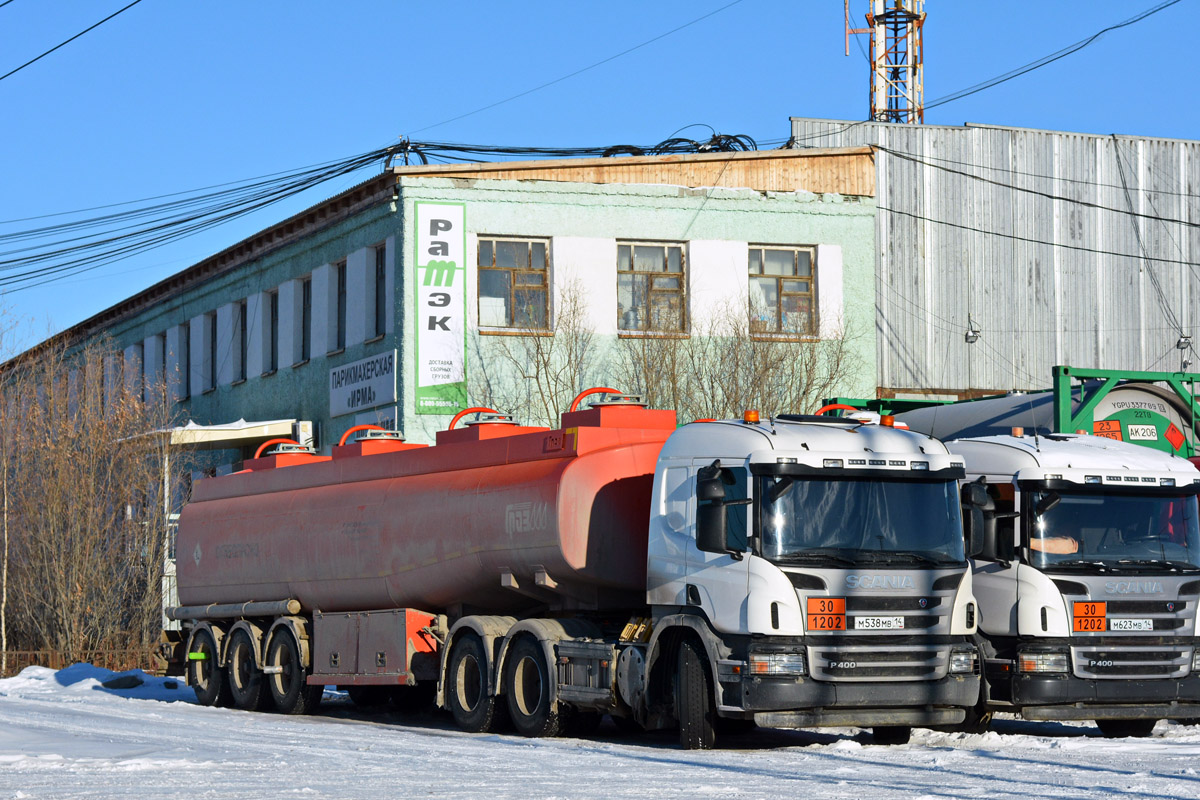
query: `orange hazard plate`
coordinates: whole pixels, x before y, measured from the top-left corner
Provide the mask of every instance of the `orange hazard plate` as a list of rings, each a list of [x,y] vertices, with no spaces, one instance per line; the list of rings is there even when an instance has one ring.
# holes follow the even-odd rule
[[[1106,619],[1106,602],[1073,602],[1073,632],[1095,632],[1107,630]]]
[[[1093,422],[1093,433],[1095,436],[1123,441],[1122,425],[1119,420],[1102,420]]]
[[[808,598],[807,603],[807,628],[811,631],[846,631],[846,602],[844,598]]]

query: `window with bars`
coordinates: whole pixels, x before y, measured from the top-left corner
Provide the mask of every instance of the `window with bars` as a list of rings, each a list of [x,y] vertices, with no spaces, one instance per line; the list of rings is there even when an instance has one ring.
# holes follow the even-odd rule
[[[277,290],[269,294],[269,331],[268,354],[268,365],[267,370],[272,373],[277,371],[278,367],[279,341],[279,295]]]
[[[345,260],[335,264],[336,288],[336,323],[335,350],[344,350],[346,345],[347,331],[347,264]]]
[[[512,328],[542,331],[549,328],[549,246],[548,240],[480,237],[478,242],[479,292],[479,326],[485,328]]]
[[[304,278],[301,284],[301,362],[307,362],[311,357],[312,331],[312,278]]]
[[[248,331],[247,300],[241,300],[237,305],[238,360],[235,380],[245,381],[247,377]]]
[[[618,242],[617,251],[618,329],[623,332],[686,333],[686,269],[683,243]]]
[[[378,337],[384,335],[386,331],[386,304],[388,300],[386,290],[386,245],[382,244],[374,248],[375,261],[374,268],[374,336]]]
[[[799,247],[751,246],[749,250],[749,308],[752,334],[777,334],[810,337],[817,336],[815,247]]]

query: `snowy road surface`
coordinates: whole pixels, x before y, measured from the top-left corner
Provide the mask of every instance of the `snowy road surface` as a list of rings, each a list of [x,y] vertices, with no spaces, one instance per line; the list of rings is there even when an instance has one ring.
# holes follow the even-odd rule
[[[130,689],[103,689],[112,673],[85,664],[57,672],[35,667],[0,682],[0,799],[153,798],[196,800],[203,798],[483,798],[490,800],[549,798],[758,798],[773,800],[796,797],[865,798],[1053,797],[1058,798],[1200,798],[1200,728],[1161,722],[1150,739],[1101,739],[1091,724],[1067,725],[1001,720],[993,732],[975,736],[917,730],[908,746],[875,746],[867,733],[852,729],[812,732],[759,731],[727,739],[722,750],[690,753],[676,748],[674,734],[658,733],[623,739],[607,724],[594,740],[559,739],[531,740],[509,735],[476,735],[459,732],[444,716],[364,715],[336,696],[316,717],[290,717],[196,706],[189,688],[144,675],[145,685]]]

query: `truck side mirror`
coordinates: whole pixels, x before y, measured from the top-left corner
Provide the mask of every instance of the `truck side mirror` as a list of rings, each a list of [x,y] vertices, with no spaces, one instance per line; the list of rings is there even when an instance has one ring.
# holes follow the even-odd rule
[[[969,505],[975,508],[982,509],[988,506],[991,500],[985,485],[977,482],[973,482],[964,485],[964,501]]]
[[[724,486],[722,480],[718,477],[704,478],[706,477],[698,477],[697,486],[697,497],[698,501],[712,501],[719,502],[724,500],[725,496]]]
[[[728,549],[726,536],[727,524],[727,508],[724,503],[719,500],[711,503],[699,504],[697,508],[697,546],[701,551],[722,554],[728,553]]]
[[[965,526],[967,556],[973,558],[983,554],[985,541],[985,517],[983,509],[979,506],[972,503],[967,506],[964,520]]]

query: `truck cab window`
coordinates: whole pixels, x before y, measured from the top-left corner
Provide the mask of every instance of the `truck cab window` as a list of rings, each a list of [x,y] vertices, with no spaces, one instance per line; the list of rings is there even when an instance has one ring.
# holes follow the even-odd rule
[[[749,505],[730,505],[727,510],[727,534],[730,547],[735,550],[743,551],[747,550],[748,535]],[[726,488],[726,500],[744,499],[748,497],[749,474],[747,469],[743,467],[728,468],[734,479],[734,483]]]

